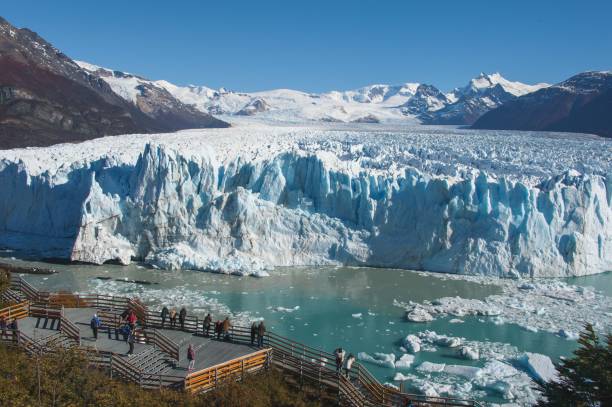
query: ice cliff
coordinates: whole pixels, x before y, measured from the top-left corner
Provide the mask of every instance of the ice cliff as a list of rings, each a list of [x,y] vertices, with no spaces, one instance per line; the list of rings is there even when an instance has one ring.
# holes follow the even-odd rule
[[[269,266],[337,264],[408,268],[453,273],[493,275],[554,276],[586,275],[612,269],[612,177],[598,174],[581,174],[571,171],[544,178],[535,185],[505,176],[493,176],[484,170],[467,171],[460,176],[437,175],[408,166],[392,172],[363,168],[355,172],[337,164],[342,159],[329,152],[285,149],[258,159],[239,155],[222,158],[212,146],[200,146],[196,155],[167,146],[146,142],[135,160],[117,160],[110,155],[62,166],[62,171],[41,171],[30,173],[24,161],[3,159],[0,164],[0,246],[29,251],[38,256],[61,258],[100,264],[110,260],[125,264],[136,258],[165,269],[186,268],[244,273],[260,272]]]

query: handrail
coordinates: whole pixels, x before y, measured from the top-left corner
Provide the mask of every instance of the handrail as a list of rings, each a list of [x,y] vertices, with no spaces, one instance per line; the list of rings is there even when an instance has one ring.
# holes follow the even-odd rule
[[[28,300],[0,309],[0,316],[3,316],[7,320],[20,319],[24,318],[28,316],[30,303]]]
[[[62,309],[60,320],[60,331],[69,338],[76,342],[77,345],[80,346],[81,340],[80,330],[73,322],[66,318]]]
[[[218,364],[202,370],[187,375],[185,379],[185,390],[192,393],[196,393],[205,391],[215,387],[222,381],[233,380],[237,380],[243,378],[245,373],[249,373],[263,368],[268,365],[271,357],[272,349],[263,349],[256,352]]]

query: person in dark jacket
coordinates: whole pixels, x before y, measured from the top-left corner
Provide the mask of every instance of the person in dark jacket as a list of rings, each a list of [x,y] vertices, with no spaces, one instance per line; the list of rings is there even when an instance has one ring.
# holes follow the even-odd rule
[[[95,313],[90,322],[90,325],[93,332],[94,339],[97,339],[98,337],[98,329],[100,328],[101,324],[101,322],[97,314],[96,315]]]
[[[161,327],[163,330],[165,323],[165,322],[168,316],[169,312],[168,308],[165,306],[164,306],[161,311]]]
[[[132,355],[134,351],[134,345],[136,341],[135,334],[136,333],[132,330],[130,330],[130,333],[127,341],[129,346],[129,350],[127,354],[128,355]]]
[[[263,321],[260,321],[260,323],[258,327],[258,345],[259,347],[263,347],[264,343],[264,338],[266,330],[265,326]]]
[[[256,322],[253,322],[251,328],[251,345],[254,345],[256,337],[257,337],[258,333],[258,327]]]
[[[210,313],[208,313],[205,318],[203,324],[203,334],[207,337],[209,337],[209,333],[212,321],[212,317],[211,317]]]
[[[184,326],[187,314],[185,307],[182,307],[179,313],[179,322],[182,330],[184,330]]]
[[[215,326],[215,330],[216,336],[218,340],[221,338],[222,330],[222,325],[223,325],[221,321],[216,321]]]

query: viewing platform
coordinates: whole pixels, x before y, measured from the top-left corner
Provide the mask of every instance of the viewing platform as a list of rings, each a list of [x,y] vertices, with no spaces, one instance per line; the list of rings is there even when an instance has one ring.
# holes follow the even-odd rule
[[[336,372],[334,356],[330,353],[301,344],[268,331],[264,336],[263,347],[253,346],[249,327],[231,326],[227,338],[217,339],[211,326],[211,338],[204,334],[202,318],[187,315],[182,328],[178,323],[172,328],[167,320],[163,328],[160,313],[149,309],[137,299],[100,295],[79,295],[71,293],[54,293],[38,291],[24,280],[13,275],[10,289],[1,294],[0,299],[13,304],[0,310],[0,314],[8,321],[17,320],[17,329],[8,329],[5,335],[0,335],[1,342],[22,348],[31,355],[53,352],[59,348],[76,348],[83,351],[91,365],[107,372],[112,377],[133,382],[145,388],[172,388],[193,393],[209,391],[225,382],[241,380],[246,376],[271,368],[281,371],[284,377],[298,386],[306,385],[319,390],[319,395],[340,405],[361,406],[433,406],[478,406],[476,401],[408,394],[382,384],[359,363],[355,363],[348,376]],[[138,319],[135,331],[133,355],[128,355],[129,345],[120,330],[124,322],[122,316],[126,311],[134,313]],[[190,343],[195,351],[195,364],[192,370],[188,370],[187,349]],[[90,322],[95,313],[100,318],[101,326],[95,339]]]

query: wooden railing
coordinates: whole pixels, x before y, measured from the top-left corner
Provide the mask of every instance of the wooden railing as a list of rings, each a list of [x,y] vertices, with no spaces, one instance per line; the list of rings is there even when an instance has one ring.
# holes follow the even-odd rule
[[[263,349],[258,351],[190,374],[185,379],[185,390],[192,393],[204,392],[214,388],[223,382],[240,380],[244,378],[245,374],[253,373],[268,366],[271,360],[271,349]]]
[[[94,366],[108,371],[111,378],[119,378],[130,381],[146,388],[178,387],[183,387],[184,383],[184,377],[164,374],[152,374],[146,373],[134,365],[124,356],[112,352],[102,351],[98,351],[89,347],[86,354],[90,363]]]
[[[81,339],[80,330],[73,322],[66,318],[62,310],[60,321],[60,332],[75,342],[77,346],[81,346]]]
[[[0,316],[3,316],[7,321],[18,320],[27,317],[29,313],[29,308],[30,304],[29,301],[23,301],[23,302],[0,309]]]
[[[167,337],[161,332],[155,329],[144,328],[146,329],[136,329],[136,334],[138,338],[140,343],[144,343],[152,345],[170,357],[178,363],[179,359],[179,354],[180,350],[179,345],[175,343]]]

